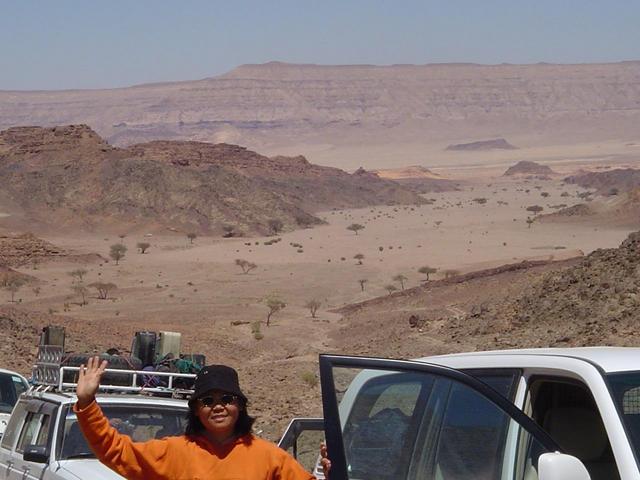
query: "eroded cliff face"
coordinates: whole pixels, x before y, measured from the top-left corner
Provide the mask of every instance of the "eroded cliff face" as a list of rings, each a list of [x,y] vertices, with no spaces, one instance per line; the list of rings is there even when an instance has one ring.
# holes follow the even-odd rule
[[[261,145],[298,145],[304,142],[359,145],[363,142],[380,143],[413,142],[424,143],[489,135],[533,133],[539,137],[599,140],[619,137],[626,132],[638,132],[635,127],[640,119],[640,62],[582,65],[496,65],[448,64],[417,66],[339,66],[295,65],[273,62],[268,64],[242,66],[222,76],[196,81],[146,85],[120,89],[81,91],[0,92],[0,128],[26,124],[49,125],[86,122],[113,144],[124,145],[159,139],[238,143],[255,147]]]

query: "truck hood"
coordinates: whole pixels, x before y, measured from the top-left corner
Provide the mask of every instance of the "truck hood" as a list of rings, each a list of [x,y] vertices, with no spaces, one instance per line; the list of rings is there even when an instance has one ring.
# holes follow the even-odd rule
[[[60,468],[70,474],[63,475],[70,479],[75,477],[81,480],[89,479],[96,480],[124,480],[124,478],[95,459],[79,459],[75,460],[66,460],[60,462]]]

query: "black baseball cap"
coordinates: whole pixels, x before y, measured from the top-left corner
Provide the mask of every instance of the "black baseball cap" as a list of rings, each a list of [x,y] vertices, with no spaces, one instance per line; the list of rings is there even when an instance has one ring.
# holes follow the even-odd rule
[[[194,392],[191,398],[193,400],[198,399],[211,390],[218,390],[236,395],[240,397],[246,402],[247,398],[242,392],[239,385],[238,374],[234,368],[224,365],[209,365],[203,367],[197,375],[195,379]]]

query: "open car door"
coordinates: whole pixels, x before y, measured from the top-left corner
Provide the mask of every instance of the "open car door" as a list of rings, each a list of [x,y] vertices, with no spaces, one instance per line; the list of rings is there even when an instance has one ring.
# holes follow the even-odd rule
[[[589,480],[589,473],[576,457],[562,454],[553,440],[528,417],[505,398],[483,383],[457,370],[419,362],[329,355],[320,355],[320,366],[325,432],[329,457],[332,463],[329,480]]]

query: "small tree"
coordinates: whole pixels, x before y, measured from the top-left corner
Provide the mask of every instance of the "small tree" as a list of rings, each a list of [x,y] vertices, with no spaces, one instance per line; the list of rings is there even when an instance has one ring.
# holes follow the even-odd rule
[[[531,226],[534,222],[534,219],[533,219],[529,217],[527,217],[526,222],[528,224],[528,228],[531,228]]]
[[[404,290],[404,283],[407,279],[407,277],[402,274],[398,274],[393,277],[393,280],[399,282],[401,286],[401,289]]]
[[[365,284],[369,281],[366,279],[362,279],[358,280],[358,282],[360,285],[361,291],[364,292],[365,288]]]
[[[311,314],[312,318],[316,318],[316,313],[318,309],[321,305],[320,301],[316,299],[313,299],[306,302],[305,307],[309,309]]]
[[[423,266],[418,269],[418,273],[420,273],[426,275],[426,281],[429,281],[429,275],[433,274],[437,272],[437,268],[435,268],[428,266]]]
[[[535,215],[537,215],[545,209],[542,206],[538,205],[534,205],[526,208],[526,211],[532,212]]]
[[[353,258],[357,260],[358,260],[358,265],[362,265],[363,264],[362,260],[365,258],[364,254],[360,253],[357,253]]]
[[[18,277],[12,277],[14,278],[9,278],[4,281],[4,288],[11,294],[11,298],[10,302],[15,304],[15,294],[27,283],[25,279]]]
[[[190,242],[190,244],[193,244],[194,239],[198,236],[197,235],[195,232],[190,232],[186,235]]]
[[[277,234],[283,230],[284,226],[283,222],[279,219],[271,219],[269,220],[268,220],[267,224],[269,228],[273,234]]]
[[[355,223],[352,224],[346,227],[348,231],[349,230],[352,231],[357,235],[358,235],[358,231],[363,230],[365,227],[363,225]]]
[[[235,259],[235,264],[241,267],[243,274],[247,274],[252,270],[258,267],[257,266],[257,265],[244,259]]]
[[[137,245],[137,249],[139,250],[140,254],[145,254],[148,249],[150,248],[151,244],[147,242],[138,242]]]
[[[396,286],[392,284],[389,284],[384,287],[388,292],[390,296],[393,292],[394,292],[398,290]]]
[[[78,283],[82,283],[84,277],[88,272],[86,269],[80,268],[69,272],[70,276],[74,278],[74,281],[77,281]]]
[[[127,250],[127,247],[121,244],[113,244],[115,245],[111,245],[109,254],[112,259],[116,261],[116,265],[118,265],[120,260],[124,257]]]
[[[286,303],[278,297],[274,295],[270,295],[264,298],[264,302],[269,310],[267,315],[267,319],[266,324],[268,328],[270,325],[270,320],[272,315],[280,311],[286,307]]]
[[[71,290],[77,295],[81,297],[81,305],[85,305],[87,304],[86,300],[86,296],[88,292],[88,289],[83,284],[79,283],[72,285]]]
[[[105,300],[109,297],[107,296],[114,290],[118,287],[113,283],[99,282],[95,282],[88,285],[88,287],[95,288],[98,293],[98,298]]]

